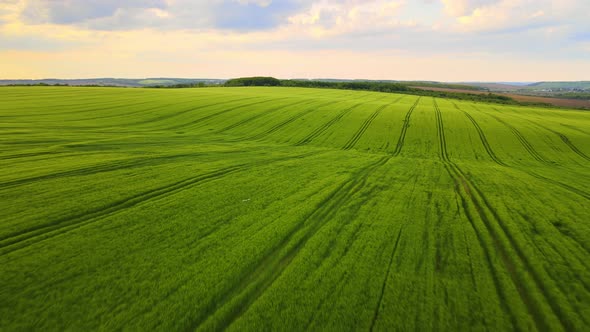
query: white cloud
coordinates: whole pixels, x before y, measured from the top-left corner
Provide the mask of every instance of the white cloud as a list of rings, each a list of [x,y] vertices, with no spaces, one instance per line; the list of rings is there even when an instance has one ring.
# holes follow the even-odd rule
[[[590,1],[577,0],[441,0],[445,5],[446,11],[456,23],[454,27],[462,31],[483,32],[516,32],[536,29],[549,26],[554,27],[569,25],[575,25],[572,27],[580,30],[588,28],[588,21],[587,16],[590,11]]]
[[[348,54],[346,58],[369,62],[375,54],[388,54],[392,59],[413,57],[426,59],[459,58],[513,59],[542,60],[546,63],[555,63],[557,67],[576,61],[582,68],[589,63],[590,23],[585,16],[590,12],[590,1],[560,0],[474,0],[444,0],[412,2],[405,0],[288,0],[293,8],[278,8],[285,13],[277,23],[262,29],[225,29],[216,27],[216,6],[230,4],[235,11],[246,6],[260,16],[272,11],[279,2],[267,0],[196,0],[166,0],[152,2],[150,6],[118,6],[110,15],[82,14],[82,23],[58,24],[51,20],[23,21],[22,12],[37,0],[0,0],[0,53],[10,51],[45,52],[46,56],[59,53],[52,59],[67,59],[74,63],[99,62],[98,57],[113,60],[113,68],[123,68],[134,60],[154,66],[158,63],[182,63],[185,67],[196,66],[205,53],[208,60],[217,57],[238,63],[242,57],[229,54],[248,54],[289,67],[296,65],[287,61],[272,60],[270,55],[292,54],[291,59],[311,58],[320,70],[319,61],[314,54]],[[244,59],[240,66],[250,65]],[[381,56],[382,63],[386,63],[386,56]],[[470,71],[479,62],[473,61]],[[426,75],[422,79],[437,79]],[[81,59],[72,60],[76,53]],[[237,64],[226,68],[240,68]],[[260,62],[256,68],[263,68]]]
[[[372,0],[368,1],[350,0],[345,1],[323,0],[315,3],[306,11],[290,16],[288,20],[291,26],[301,31],[305,31],[317,36],[328,36],[367,31],[381,30],[385,28],[394,28],[399,25],[408,24],[408,22],[400,22],[398,15],[399,11],[404,6],[405,1]]]
[[[261,7],[267,7],[274,1],[270,0],[233,0],[236,2],[243,5],[254,4],[255,4]]]
[[[474,10],[482,8],[486,6],[494,4],[500,1],[497,0],[441,0],[445,7],[445,10],[449,15],[458,17],[467,15],[472,14]]]

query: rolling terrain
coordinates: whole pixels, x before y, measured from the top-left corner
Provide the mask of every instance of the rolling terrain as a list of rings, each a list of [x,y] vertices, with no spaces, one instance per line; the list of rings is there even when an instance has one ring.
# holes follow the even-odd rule
[[[527,94],[523,94],[519,92],[510,93],[500,92],[494,92],[494,94],[508,97],[520,102],[524,103],[543,104],[558,107],[584,109],[590,109],[590,100],[586,99],[572,99],[555,97],[540,95],[542,96]],[[486,91],[470,90],[448,88],[426,87],[416,86],[412,88],[429,91],[450,92],[483,95],[490,93]]]
[[[588,111],[508,106],[374,92],[293,88],[217,88],[172,90],[56,87],[2,87],[0,96],[0,331],[41,330],[252,331],[271,330],[410,330],[433,331],[495,330],[586,331],[590,329],[590,118]]]

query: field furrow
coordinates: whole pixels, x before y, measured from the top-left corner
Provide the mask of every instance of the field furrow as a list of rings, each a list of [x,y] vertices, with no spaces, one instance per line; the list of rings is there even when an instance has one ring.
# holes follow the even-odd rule
[[[419,97],[408,111],[405,116],[400,134],[398,140],[396,147],[393,153],[394,156],[398,156],[401,152],[404,145],[404,144],[406,133],[410,125],[410,121],[412,113],[419,103],[421,98],[422,97]]]
[[[354,135],[345,145],[343,148],[345,150],[349,150],[355,146],[358,141],[362,136],[371,124],[375,119],[381,112],[381,111],[389,105],[383,105],[369,116],[369,118],[363,122],[363,123],[359,129]]]
[[[218,307],[211,312],[211,323],[200,319],[191,325],[190,330],[219,330],[225,329],[243,313],[276,280],[289,265],[301,249],[322,227],[338,209],[348,197],[362,188],[364,180],[377,168],[383,166],[390,158],[384,157],[376,163],[360,170],[347,181],[343,183],[320,203],[317,208],[286,235],[277,247],[273,248],[260,262],[258,266],[254,267],[250,275],[244,278],[245,282],[240,284],[237,288],[230,291],[231,295],[227,296],[225,300],[218,301]],[[235,297],[243,299],[229,308],[222,307]],[[222,318],[215,316],[217,311],[221,311]]]
[[[507,105],[366,91],[267,87],[164,89],[138,89],[55,87],[0,87],[0,203],[0,330],[86,331],[101,330],[197,331],[393,331],[585,331],[590,329],[590,159],[590,113],[584,111]]]
[[[328,105],[333,104],[333,101],[329,101],[303,111],[292,116],[284,121],[277,124],[271,127],[267,130],[253,136],[248,139],[255,140],[261,139],[273,133],[290,124],[306,115],[318,110],[323,107]]]
[[[486,137],[484,132],[481,128],[477,122],[469,113],[464,111],[458,107],[456,103],[453,103],[454,107],[465,115],[473,125],[477,132],[481,141],[481,142],[485,149],[489,157],[496,163],[501,166],[508,166],[502,162],[496,155],[492,149]]]
[[[81,227],[90,223],[96,222],[126,209],[132,208],[145,202],[174,194],[183,190],[186,190],[202,183],[212,181],[231,174],[245,170],[250,167],[263,163],[268,164],[294,158],[302,158],[311,154],[305,154],[305,155],[291,156],[283,158],[233,166],[181,180],[177,182],[158,188],[154,189],[111,203],[107,206],[86,212],[82,215],[56,220],[48,224],[40,225],[26,229],[22,229],[20,232],[7,235],[0,239],[0,256],[46,239],[63,234],[67,232]]]
[[[296,144],[298,146],[305,145],[311,142],[312,140],[320,135],[333,125],[339,121],[347,114],[352,111],[356,107],[363,105],[360,103],[348,108],[341,111],[333,118],[321,126],[312,131],[312,132],[301,140]]]

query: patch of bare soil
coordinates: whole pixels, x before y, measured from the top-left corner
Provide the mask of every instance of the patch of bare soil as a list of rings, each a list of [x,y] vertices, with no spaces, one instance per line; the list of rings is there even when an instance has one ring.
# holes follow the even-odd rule
[[[506,96],[514,99],[520,102],[540,103],[544,103],[560,107],[575,108],[581,108],[590,109],[590,100],[580,100],[572,99],[554,98],[544,97],[523,95],[508,93],[493,93],[496,94]],[[423,90],[446,92],[464,93],[475,94],[489,94],[485,91],[478,91],[459,89],[413,86],[412,88]]]

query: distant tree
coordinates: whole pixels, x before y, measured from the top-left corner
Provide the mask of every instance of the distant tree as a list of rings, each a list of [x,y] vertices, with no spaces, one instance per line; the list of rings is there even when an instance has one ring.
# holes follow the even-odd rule
[[[245,77],[243,78],[239,78],[228,80],[225,84],[225,86],[233,87],[242,86],[281,86],[281,81],[275,78],[271,77]]]

